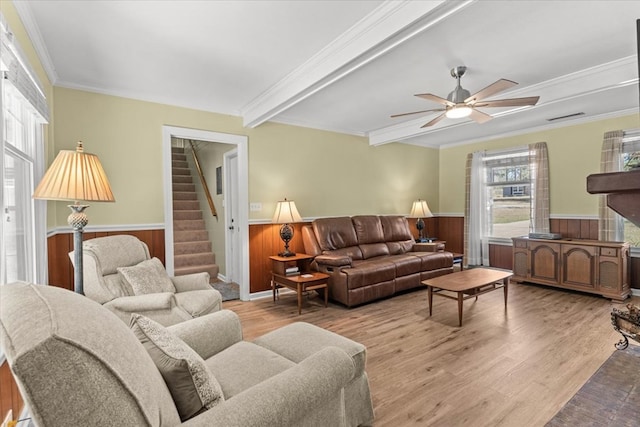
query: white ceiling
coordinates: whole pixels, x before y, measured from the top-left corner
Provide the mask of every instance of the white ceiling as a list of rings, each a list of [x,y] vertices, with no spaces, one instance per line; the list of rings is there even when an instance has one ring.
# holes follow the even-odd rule
[[[433,147],[464,143],[594,119],[634,113],[639,109],[636,19],[640,17],[640,1],[425,1],[326,0],[322,1],[134,1],[33,1],[13,0],[54,85],[240,116],[246,126],[255,127],[268,120],[366,136],[373,145],[397,141]],[[431,93],[444,97],[456,86],[448,71],[459,64],[469,67],[461,85],[473,93],[502,77],[520,83],[512,90],[495,95],[493,99],[540,95],[540,101],[536,107],[520,109],[491,108],[483,110],[496,118],[482,125],[467,119],[445,119],[429,129],[419,128],[438,113],[391,119],[390,114],[440,107],[412,94]],[[550,123],[547,119],[581,112],[585,115]]]

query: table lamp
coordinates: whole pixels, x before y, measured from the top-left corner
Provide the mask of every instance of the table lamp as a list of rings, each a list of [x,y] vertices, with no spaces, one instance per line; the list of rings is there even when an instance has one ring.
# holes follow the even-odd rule
[[[429,241],[428,237],[423,237],[423,229],[425,228],[425,224],[422,218],[434,217],[428,206],[426,201],[418,199],[419,200],[414,201],[409,217],[412,218],[417,218],[416,227],[419,233],[419,237],[415,242],[427,242]]]
[[[61,149],[34,192],[33,198],[37,199],[74,201],[73,205],[68,205],[72,212],[67,219],[69,225],[74,229],[74,291],[83,295],[82,235],[84,227],[88,224],[88,219],[84,211],[89,205],[80,204],[79,201],[92,201],[111,202],[115,201],[111,188],[103,168],[97,156],[83,151],[82,141],[78,141],[75,151]]]
[[[294,233],[294,229],[289,224],[303,221],[297,209],[294,201],[290,201],[285,198],[283,201],[278,201],[276,207],[272,222],[276,224],[283,224],[280,229],[280,236],[285,245],[284,250],[277,255],[284,257],[290,257],[296,255],[289,250],[289,243],[293,237]]]

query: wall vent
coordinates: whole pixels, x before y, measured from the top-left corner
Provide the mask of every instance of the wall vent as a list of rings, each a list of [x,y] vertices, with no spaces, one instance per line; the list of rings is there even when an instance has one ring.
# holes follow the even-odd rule
[[[580,113],[575,113],[567,115],[555,117],[546,120],[550,122],[555,121],[563,119],[571,118],[583,115],[586,113],[582,112],[578,112]]]

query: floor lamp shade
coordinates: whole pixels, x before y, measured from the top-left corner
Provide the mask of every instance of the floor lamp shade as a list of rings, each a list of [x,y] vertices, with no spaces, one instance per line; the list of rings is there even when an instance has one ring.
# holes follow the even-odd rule
[[[414,201],[412,207],[409,217],[412,218],[417,218],[416,227],[419,233],[419,237],[417,241],[421,242],[425,242],[429,239],[423,236],[423,229],[425,228],[425,224],[422,218],[434,217],[428,206],[427,202],[424,200],[417,199],[419,200]]]
[[[278,254],[280,256],[287,257],[296,255],[289,250],[289,243],[293,237],[294,233],[294,229],[289,224],[303,221],[298,211],[294,201],[291,201],[286,199],[277,203],[272,222],[276,224],[283,224],[280,229],[280,236],[285,244],[284,251]]]
[[[68,218],[68,224],[74,229],[74,288],[76,292],[83,293],[82,255],[82,233],[89,220],[84,212],[88,205],[78,204],[82,201],[114,202],[115,199],[105,172],[97,156],[83,151],[82,141],[78,143],[75,151],[61,150],[34,191],[33,198],[49,200],[70,201],[76,202],[68,207],[73,211]]]

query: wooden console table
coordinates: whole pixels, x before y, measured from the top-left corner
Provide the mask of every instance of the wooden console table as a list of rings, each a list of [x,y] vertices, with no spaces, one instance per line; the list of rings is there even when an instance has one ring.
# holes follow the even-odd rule
[[[549,240],[520,237],[513,239],[513,281],[528,282],[587,292],[601,295],[616,301],[622,301],[630,295],[629,276],[629,243],[571,239]]]

